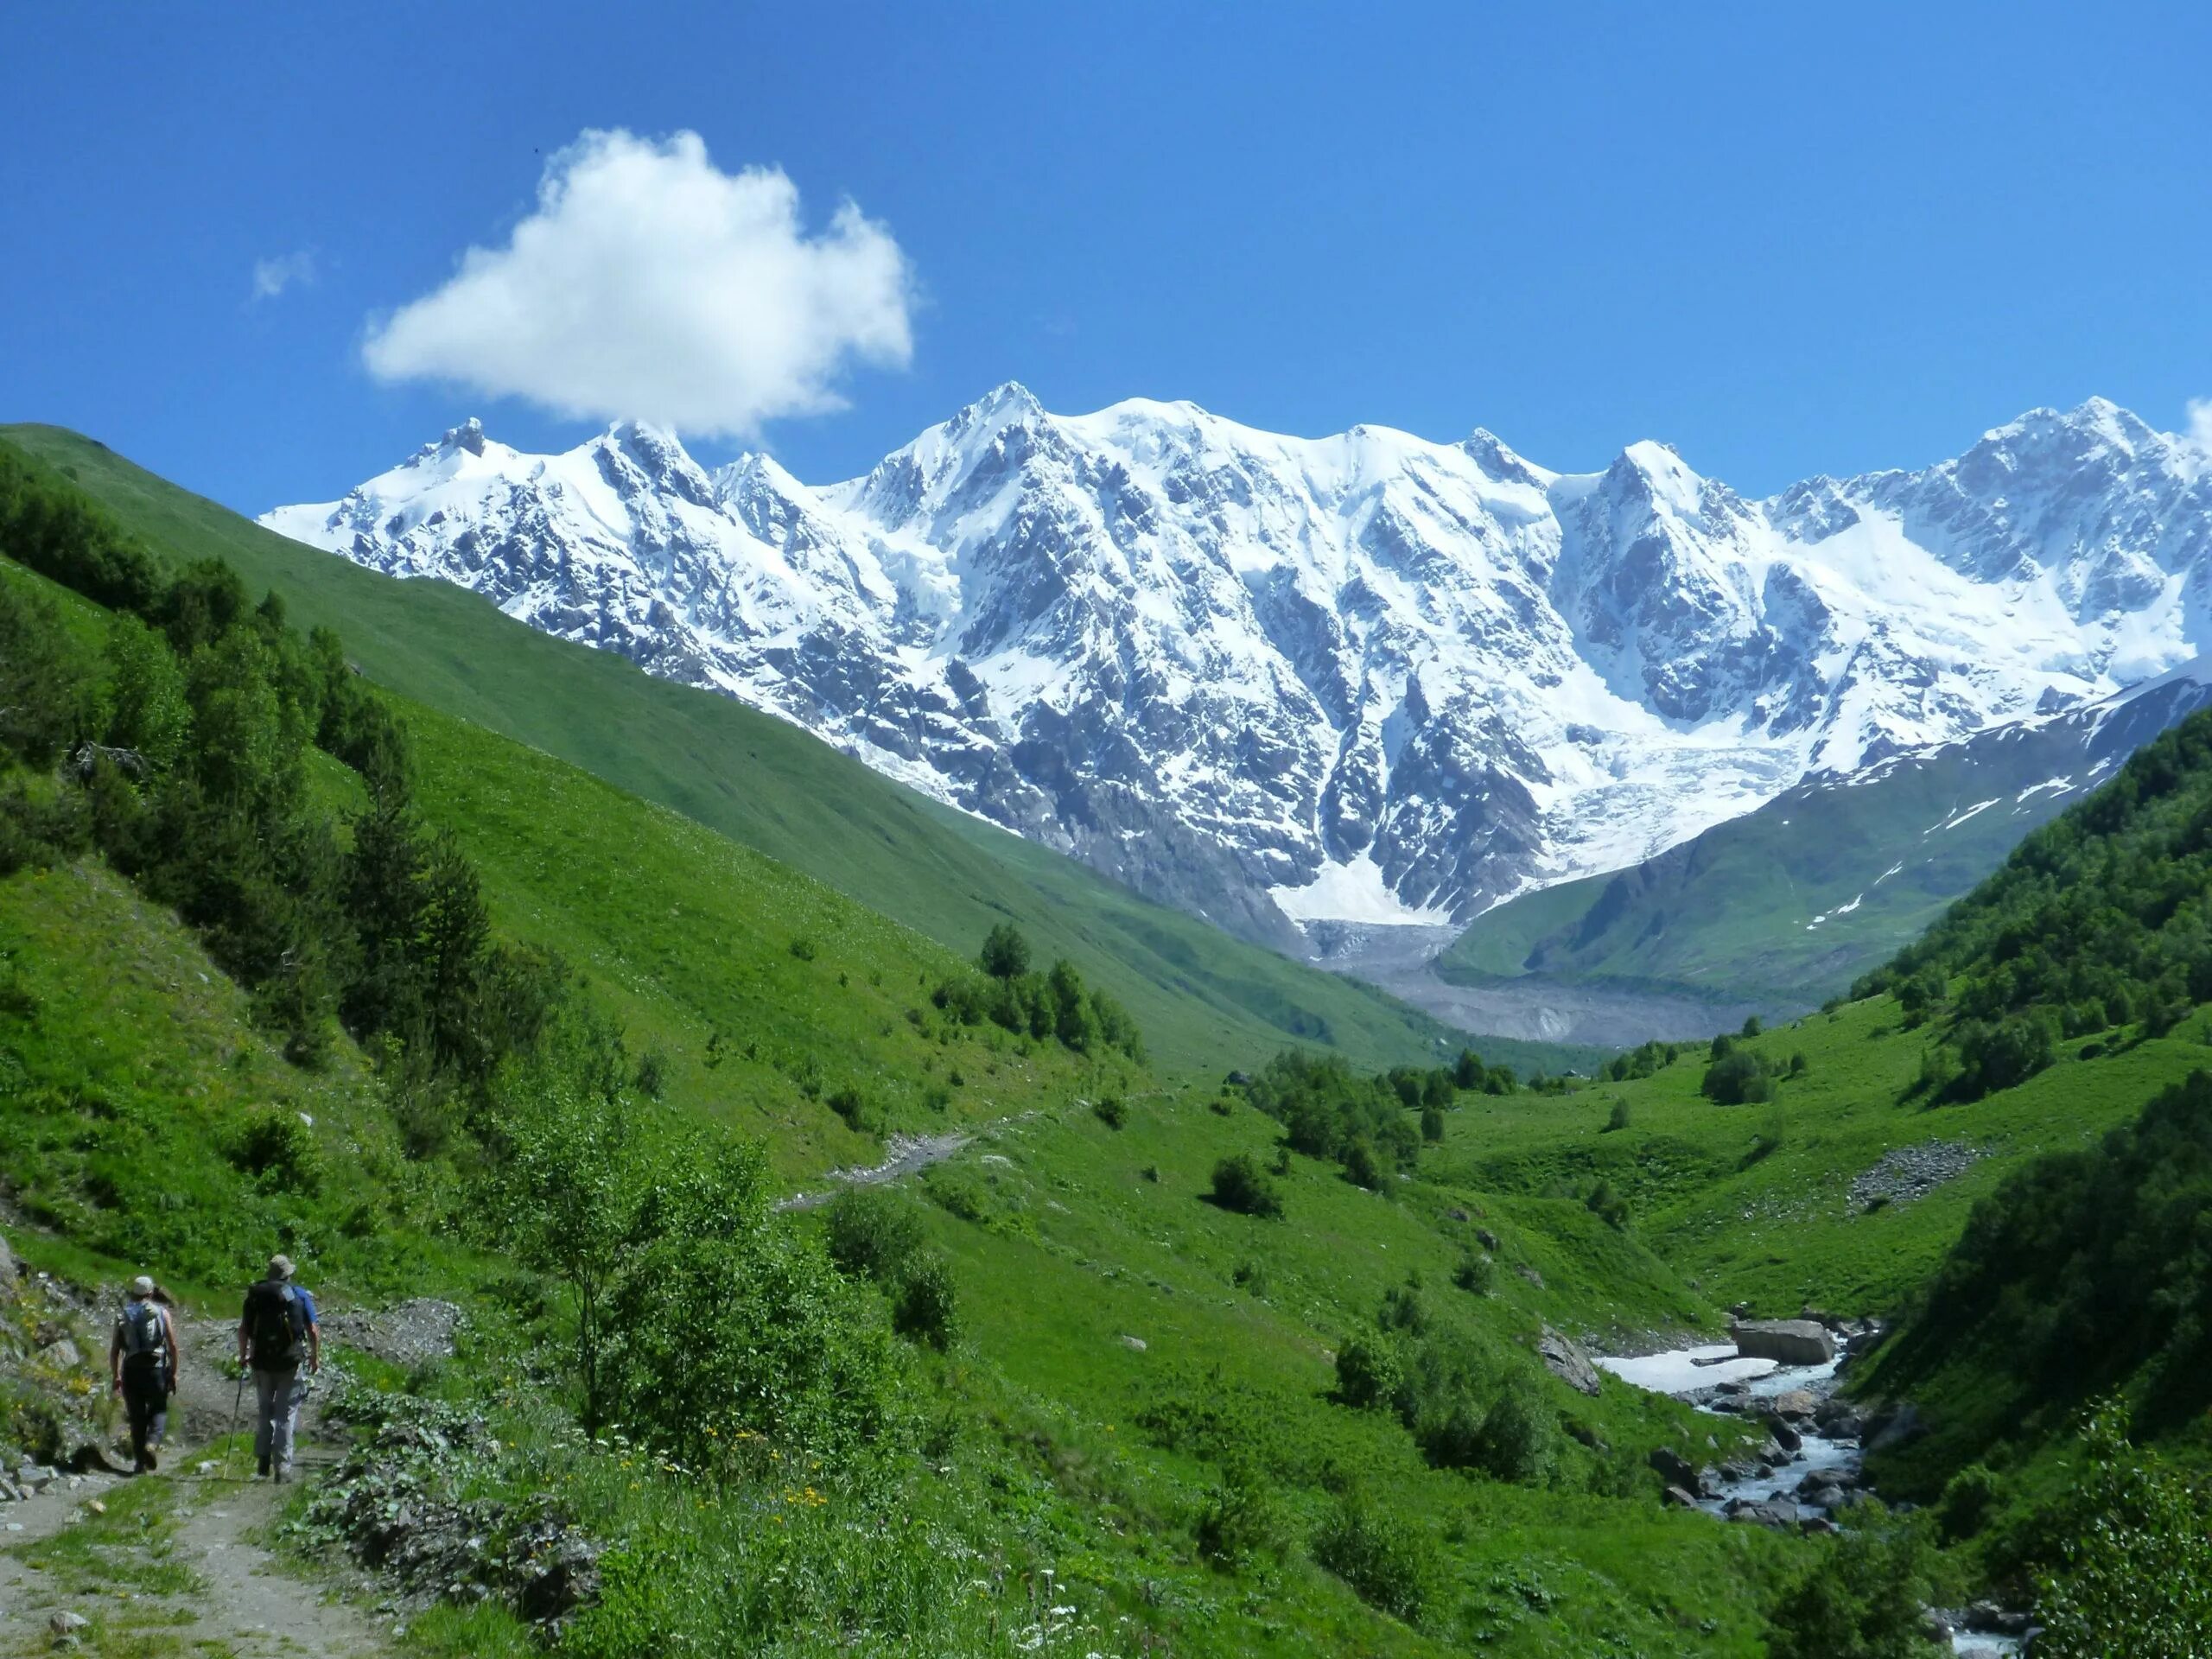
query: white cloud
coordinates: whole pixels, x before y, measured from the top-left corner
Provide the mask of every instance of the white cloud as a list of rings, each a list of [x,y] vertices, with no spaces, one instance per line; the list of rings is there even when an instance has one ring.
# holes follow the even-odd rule
[[[889,232],[845,201],[820,234],[809,237],[800,221],[798,188],[778,168],[720,172],[698,135],[685,130],[659,143],[622,131],[588,131],[549,161],[534,208],[501,249],[470,248],[451,280],[371,328],[362,351],[370,372],[384,381],[426,378],[452,382],[489,396],[518,396],[570,418],[639,417],[708,436],[751,436],[765,419],[842,408],[834,384],[850,361],[904,366],[912,351],[907,262]]]
[[[2193,398],[2187,402],[2188,422],[2185,435],[2202,451],[2212,455],[2212,398]]]
[[[317,276],[317,261],[312,250],[303,250],[257,261],[252,270],[251,298],[255,302],[274,298],[283,294],[288,287],[312,285]]]

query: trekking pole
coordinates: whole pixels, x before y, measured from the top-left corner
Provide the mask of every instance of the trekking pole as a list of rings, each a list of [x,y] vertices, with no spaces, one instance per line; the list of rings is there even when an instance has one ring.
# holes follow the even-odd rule
[[[235,1455],[242,1417],[243,1389],[245,1378],[245,1368],[240,1366],[234,1401],[233,1425],[231,1433],[231,1446],[227,1448],[224,1465],[224,1477],[226,1481],[232,1479],[231,1471],[232,1460]]]

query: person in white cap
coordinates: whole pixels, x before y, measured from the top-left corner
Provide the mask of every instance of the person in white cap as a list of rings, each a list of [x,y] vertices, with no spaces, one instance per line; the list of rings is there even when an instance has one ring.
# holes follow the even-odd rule
[[[320,1325],[312,1294],[292,1282],[295,1265],[281,1253],[270,1258],[265,1276],[248,1289],[238,1332],[238,1363],[251,1366],[257,1400],[255,1447],[258,1476],[283,1481],[290,1476],[298,1413],[305,1394],[302,1362],[309,1374],[320,1371]]]
[[[134,1279],[111,1337],[110,1357],[112,1389],[124,1402],[137,1474],[157,1469],[159,1449],[165,1434],[168,1396],[175,1390],[180,1357],[175,1325],[165,1296],[149,1275]]]

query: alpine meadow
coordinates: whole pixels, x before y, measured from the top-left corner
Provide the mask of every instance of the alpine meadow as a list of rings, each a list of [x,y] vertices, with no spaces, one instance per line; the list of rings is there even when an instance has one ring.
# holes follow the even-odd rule
[[[2212,344],[2196,77],[2212,36],[2183,10],[1642,17],[1395,5],[1378,14],[748,12],[654,3],[631,16],[551,5],[525,30],[483,16],[56,18],[0,76],[20,192],[1,206],[0,772],[0,1657],[1165,1659],[1491,1654],[1519,1659],[2212,1659]]]

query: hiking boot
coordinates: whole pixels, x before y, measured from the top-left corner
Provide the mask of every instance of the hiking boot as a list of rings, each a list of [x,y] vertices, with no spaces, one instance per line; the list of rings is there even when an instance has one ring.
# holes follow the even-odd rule
[[[255,1478],[259,1479],[268,1479],[270,1475],[270,1465],[269,1460],[264,1458],[258,1460]]]
[[[158,1470],[158,1450],[149,1446],[143,1454],[142,1465],[142,1472],[151,1472]]]
[[[289,1464],[277,1465],[273,1477],[275,1483],[283,1484],[291,1478],[291,1469]]]

